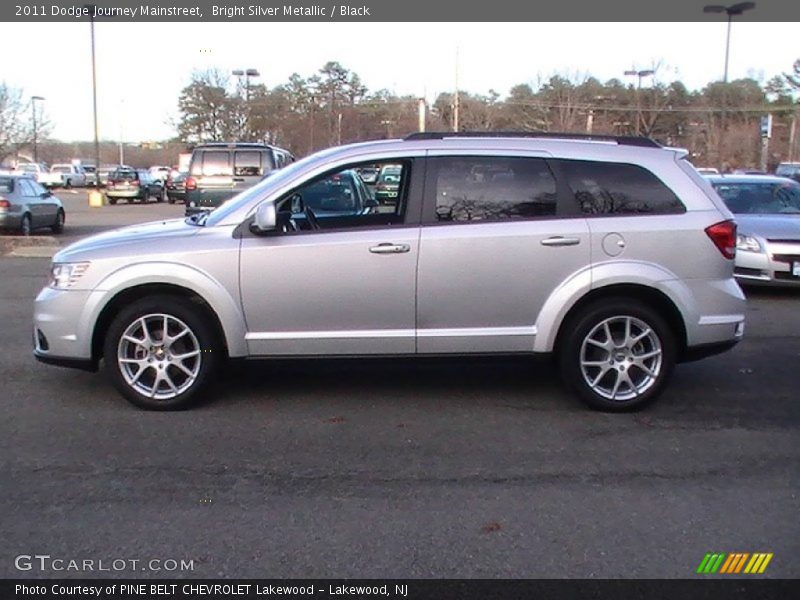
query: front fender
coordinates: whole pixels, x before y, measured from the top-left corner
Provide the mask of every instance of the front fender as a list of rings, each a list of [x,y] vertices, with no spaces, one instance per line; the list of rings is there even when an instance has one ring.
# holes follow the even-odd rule
[[[190,265],[166,261],[147,261],[123,267],[111,273],[98,283],[87,301],[80,326],[80,331],[91,331],[104,308],[120,293],[135,287],[151,284],[172,285],[190,290],[202,298],[216,314],[222,327],[230,357],[245,356],[247,352],[245,341],[246,328],[243,315],[238,300],[218,281],[205,271]]]

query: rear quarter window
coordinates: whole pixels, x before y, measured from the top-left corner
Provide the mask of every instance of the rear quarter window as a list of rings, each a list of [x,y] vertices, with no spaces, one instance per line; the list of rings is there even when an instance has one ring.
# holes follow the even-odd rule
[[[574,160],[558,160],[558,164],[573,194],[580,212],[589,215],[656,214],[677,214],[685,212],[685,207],[672,190],[650,171],[640,166],[632,164]]]

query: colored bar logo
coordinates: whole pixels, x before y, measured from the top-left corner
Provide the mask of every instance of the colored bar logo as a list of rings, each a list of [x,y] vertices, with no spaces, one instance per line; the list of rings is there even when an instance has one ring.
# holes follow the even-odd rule
[[[697,574],[760,574],[764,573],[774,553],[707,553],[696,570]]]

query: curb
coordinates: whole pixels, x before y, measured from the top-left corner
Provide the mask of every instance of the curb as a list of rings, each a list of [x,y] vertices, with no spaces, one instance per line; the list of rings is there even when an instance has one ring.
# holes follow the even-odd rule
[[[59,240],[52,236],[0,236],[0,256],[40,258],[48,258],[53,256],[60,248]]]

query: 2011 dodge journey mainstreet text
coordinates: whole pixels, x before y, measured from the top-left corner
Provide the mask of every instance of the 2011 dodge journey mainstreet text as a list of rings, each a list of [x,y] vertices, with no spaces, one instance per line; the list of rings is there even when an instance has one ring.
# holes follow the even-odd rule
[[[182,409],[198,398],[227,359],[311,356],[443,355],[545,353],[555,356],[565,383],[593,408],[619,410],[640,407],[661,393],[675,364],[730,349],[743,335],[745,299],[732,274],[737,232],[732,216],[715,192],[684,158],[685,151],[663,147],[647,138],[498,133],[456,134],[419,133],[400,140],[369,142],[324,150],[284,168],[210,212],[188,218],[129,227],[89,237],[61,250],[53,259],[50,281],[35,300],[34,355],[43,362],[96,370],[101,360],[121,394],[142,409]],[[373,193],[350,174],[391,165],[400,174],[397,198],[387,205],[362,200],[357,209],[353,199]]]

